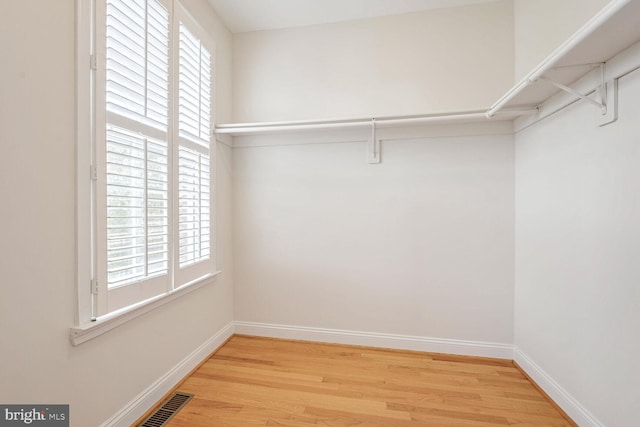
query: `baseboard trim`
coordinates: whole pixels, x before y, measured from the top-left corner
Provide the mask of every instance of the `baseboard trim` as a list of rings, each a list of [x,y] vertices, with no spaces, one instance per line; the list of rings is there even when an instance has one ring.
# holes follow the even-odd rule
[[[577,401],[577,400],[519,348],[514,347],[514,361],[551,399],[557,405],[578,425],[582,427],[605,427],[602,423]]]
[[[389,334],[295,326],[235,321],[235,334],[251,335],[264,337],[300,340],[375,347],[451,354],[470,356],[506,359],[513,360],[513,345],[507,344],[447,339]]]
[[[205,342],[145,390],[136,397],[113,416],[102,424],[101,427],[129,427],[134,423],[153,406],[207,357],[226,342],[234,333],[234,322],[231,322],[223,328]]]

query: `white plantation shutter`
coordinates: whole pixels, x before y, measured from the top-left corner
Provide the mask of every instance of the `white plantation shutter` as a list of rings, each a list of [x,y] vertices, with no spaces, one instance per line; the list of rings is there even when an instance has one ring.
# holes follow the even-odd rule
[[[209,156],[180,146],[179,154],[179,263],[181,268],[209,258],[210,254],[210,178]]]
[[[179,55],[179,132],[180,136],[199,143],[206,147],[209,146],[211,126],[211,57],[210,53],[200,40],[189,31],[182,22],[180,28]]]
[[[96,74],[96,258],[95,282],[106,286],[98,286],[94,315],[100,316],[170,291],[214,272],[212,241],[212,164],[211,147],[212,125],[212,52],[202,43],[204,33],[174,0],[98,0],[97,21],[105,25],[96,30],[96,51],[105,54],[99,59]]]
[[[212,61],[210,52],[203,43],[184,23],[180,21],[178,67],[178,137],[179,141],[178,158],[178,202],[179,206],[178,227],[179,234],[178,255],[179,266],[181,270],[180,279],[186,281],[191,280],[203,273],[211,256],[211,173],[210,168],[211,112],[212,86],[211,81]],[[191,272],[185,273],[188,266]],[[195,264],[204,263],[204,267]]]
[[[98,305],[98,314],[110,312],[166,292],[169,283],[170,259],[169,219],[170,215],[169,136],[169,11],[159,0],[105,0],[104,63],[104,121],[103,148],[97,155],[105,177],[98,191],[99,218],[103,218],[104,224],[100,225],[97,232],[98,239],[104,247],[98,251],[98,281],[106,284],[107,295]]]
[[[166,274],[168,269],[168,151],[166,141],[156,140],[109,125],[107,131],[107,280],[109,288],[140,280],[153,275]]]
[[[140,124],[158,128],[166,132],[168,127],[169,37],[169,18],[167,9],[155,0],[107,0],[106,19],[106,94],[107,110],[118,116],[134,120]]]

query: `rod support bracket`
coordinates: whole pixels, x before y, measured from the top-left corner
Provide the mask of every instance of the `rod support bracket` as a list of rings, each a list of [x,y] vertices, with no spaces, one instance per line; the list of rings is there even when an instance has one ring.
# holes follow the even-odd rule
[[[616,121],[618,117],[618,79],[611,79],[603,83],[602,90],[602,94],[604,101],[604,105],[602,113],[598,119],[598,125],[602,127]]]
[[[381,140],[377,139],[376,132],[376,120],[374,117],[371,121],[371,136],[367,143],[367,162],[370,164],[377,164],[381,163]]]
[[[585,95],[570,87],[555,81],[552,79],[541,75],[540,79],[548,82],[560,89],[589,103],[593,105],[606,114],[607,109],[605,104],[606,100],[603,98],[601,98],[601,102],[599,102],[586,95]],[[602,92],[602,86],[601,89]]]

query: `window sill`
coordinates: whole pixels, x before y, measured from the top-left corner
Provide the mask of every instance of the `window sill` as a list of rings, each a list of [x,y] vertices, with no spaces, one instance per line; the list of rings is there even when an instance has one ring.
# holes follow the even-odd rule
[[[99,336],[111,330],[146,313],[170,302],[182,296],[190,293],[207,285],[213,283],[213,279],[219,275],[222,271],[216,271],[168,293],[160,295],[98,318],[96,320],[89,323],[71,328],[70,337],[72,345],[76,346]]]

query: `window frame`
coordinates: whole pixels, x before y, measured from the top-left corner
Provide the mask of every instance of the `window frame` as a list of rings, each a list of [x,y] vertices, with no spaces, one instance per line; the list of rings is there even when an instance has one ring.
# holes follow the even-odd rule
[[[211,134],[209,139],[210,195],[210,267],[196,278],[179,285],[170,284],[163,293],[105,314],[98,317],[94,316],[102,294],[106,292],[107,284],[96,281],[98,243],[96,237],[96,226],[98,218],[97,183],[99,171],[96,167],[98,132],[105,132],[105,124],[96,118],[97,103],[104,101],[104,94],[97,93],[96,69],[104,65],[104,56],[96,52],[96,40],[104,31],[96,27],[96,12],[106,0],[75,0],[76,35],[75,39],[76,61],[76,231],[76,280],[77,308],[70,338],[73,345],[78,345],[139,316],[204,286],[215,282],[215,278],[221,273],[216,267],[216,149],[216,140],[214,132],[216,81],[215,42],[178,0],[159,0],[169,7],[170,33],[170,87],[169,97],[176,97],[172,102],[177,103],[178,56],[179,24],[183,23],[207,48],[211,56]],[[170,258],[178,257],[179,230],[175,227],[169,238],[173,243]],[[177,194],[176,182],[178,160],[175,156],[170,166],[174,168],[169,183]],[[169,138],[169,149],[177,153],[179,142],[177,129],[175,139]],[[177,126],[177,107],[169,118],[169,127]],[[170,220],[177,227],[177,208]],[[172,262],[171,269],[179,269],[179,262]],[[170,271],[171,281],[176,271]]]

